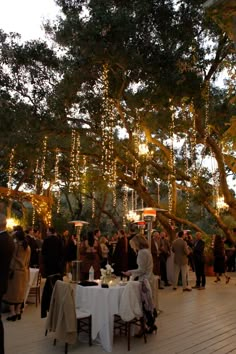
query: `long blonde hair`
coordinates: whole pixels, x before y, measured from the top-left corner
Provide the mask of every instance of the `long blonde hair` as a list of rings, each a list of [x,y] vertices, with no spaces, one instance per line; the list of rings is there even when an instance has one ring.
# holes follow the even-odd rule
[[[145,249],[149,248],[148,242],[145,237],[140,234],[138,234],[134,236],[130,241],[130,243],[131,247],[137,249],[135,250]]]

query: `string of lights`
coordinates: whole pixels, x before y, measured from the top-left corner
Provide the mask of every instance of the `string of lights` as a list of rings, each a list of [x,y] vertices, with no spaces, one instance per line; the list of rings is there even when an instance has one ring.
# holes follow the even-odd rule
[[[171,214],[173,210],[173,185],[175,177],[175,172],[176,174],[175,167],[175,161],[174,142],[175,122],[175,109],[172,105],[170,109],[172,113],[171,116],[171,121],[169,129],[170,139],[170,158],[168,162],[170,172],[168,175],[168,210]]]
[[[95,217],[95,195],[96,197],[95,192],[93,189],[92,194],[92,200],[91,205],[92,203],[91,207],[92,213],[92,219],[96,218]]]
[[[15,149],[13,148],[12,147],[9,160],[8,177],[8,181],[7,185],[8,187],[8,191],[7,195],[10,196],[10,192],[12,188],[13,176],[14,169],[13,164],[14,159],[15,155]]]
[[[116,184],[116,168],[115,164],[116,164],[114,157],[114,127],[116,114],[115,111],[113,101],[109,96],[109,76],[108,78],[109,71],[108,64],[104,64],[103,67],[102,77],[103,89],[103,103],[102,101],[103,112],[101,121],[102,139],[102,160],[101,162],[104,179],[107,179],[109,187],[114,188]]]
[[[33,205],[32,212],[32,228],[34,228],[36,219],[36,211]]]
[[[128,186],[125,184],[122,189],[123,193],[123,201],[122,199],[123,203],[123,227],[127,226],[126,225],[126,216],[128,212]]]
[[[39,178],[39,188],[40,194],[43,194],[43,186],[45,175],[46,162],[47,150],[48,137],[46,136],[45,135],[43,142],[42,156],[41,167]]]
[[[84,205],[85,199],[86,190],[87,174],[87,162],[86,157],[87,156],[83,155],[82,160],[82,171],[80,180],[81,194],[81,200]]]
[[[70,166],[69,185],[69,192],[72,192],[73,190],[78,188],[79,184],[79,171],[80,151],[80,136],[78,132],[74,129],[72,129],[71,136],[71,147],[70,162]]]

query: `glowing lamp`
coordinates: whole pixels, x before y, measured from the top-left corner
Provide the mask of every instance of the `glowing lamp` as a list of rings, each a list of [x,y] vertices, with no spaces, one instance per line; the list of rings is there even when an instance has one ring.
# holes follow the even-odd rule
[[[143,210],[143,214],[144,218],[147,217],[153,217],[155,220],[156,216],[156,209],[150,208],[146,208]]]

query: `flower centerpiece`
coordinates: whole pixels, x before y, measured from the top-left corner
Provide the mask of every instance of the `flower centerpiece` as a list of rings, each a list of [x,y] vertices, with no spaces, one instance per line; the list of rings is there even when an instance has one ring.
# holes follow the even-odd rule
[[[107,284],[111,281],[115,279],[115,275],[113,274],[114,270],[111,266],[110,264],[106,264],[106,266],[104,270],[103,268],[99,271],[101,271],[101,279],[102,283]]]

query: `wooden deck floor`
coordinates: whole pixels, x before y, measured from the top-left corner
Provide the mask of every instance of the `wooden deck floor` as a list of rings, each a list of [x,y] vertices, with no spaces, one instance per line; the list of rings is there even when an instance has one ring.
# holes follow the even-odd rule
[[[204,354],[215,353],[219,354],[236,353],[236,274],[231,272],[231,278],[230,283],[226,285],[222,278],[220,283],[214,283],[214,278],[207,278],[207,286],[205,291],[194,290],[191,292],[182,292],[181,288],[174,292],[171,287],[160,290],[159,300],[162,311],[157,320],[158,330],[156,335],[149,335],[147,344],[142,343],[144,339],[132,338],[131,343],[131,349],[130,353],[141,354],[175,354]],[[8,323],[5,319],[6,315],[3,316],[5,331],[5,346],[6,354],[56,354],[64,353],[64,345],[60,342],[55,348],[52,344],[52,335],[45,337],[44,332],[45,320],[40,318],[40,307],[36,309],[35,305],[29,304],[26,309],[22,321]],[[69,347],[69,353],[97,354],[105,353],[100,345],[95,344],[90,348],[87,343],[78,342],[77,344]],[[114,341],[113,352],[115,354],[127,352],[127,343],[125,337],[116,337]],[[194,285],[194,274],[191,274],[191,284]]]

